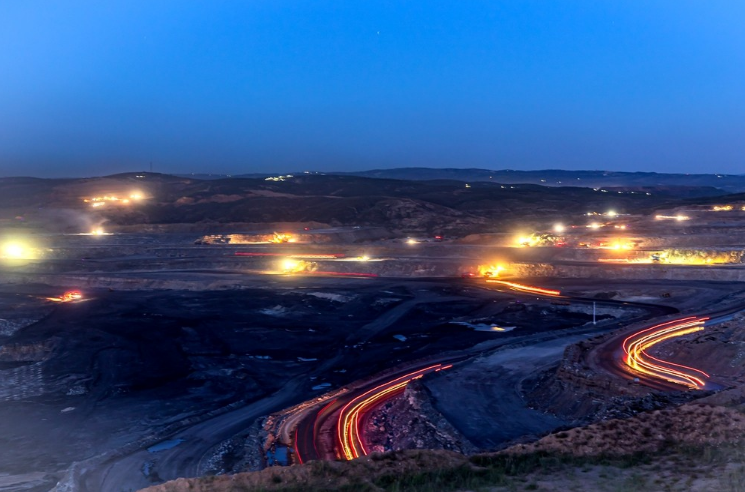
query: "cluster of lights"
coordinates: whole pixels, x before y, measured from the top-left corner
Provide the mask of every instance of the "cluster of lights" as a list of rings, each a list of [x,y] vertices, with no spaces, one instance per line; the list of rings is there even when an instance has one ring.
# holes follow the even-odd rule
[[[735,207],[732,205],[723,205],[719,206],[714,206],[712,207],[712,211],[730,211],[734,210]],[[741,206],[740,205],[739,210],[744,211],[745,211],[745,206]]]
[[[293,243],[297,240],[292,234],[286,233],[277,233],[275,232],[270,242],[278,244],[285,243]]]
[[[284,181],[290,178],[293,178],[294,176],[290,174],[286,175],[282,175],[270,177],[265,178],[265,181],[271,181],[275,182]]]
[[[82,199],[86,203],[90,203],[93,208],[103,207],[107,203],[113,203],[123,205],[127,205],[134,201],[139,201],[144,199],[144,196],[140,192],[135,192],[126,197],[120,197],[113,195],[107,195],[88,198]]]
[[[705,387],[705,382],[702,377],[710,377],[706,373],[698,369],[670,362],[664,361],[649,355],[646,351],[653,346],[666,340],[700,331],[704,329],[703,325],[707,318],[688,317],[683,319],[660,324],[640,331],[626,338],[623,343],[623,349],[626,354],[624,361],[630,368],[643,374],[674,383],[688,386],[694,389],[699,389]]]
[[[519,236],[516,241],[519,246],[524,246],[528,247],[533,246],[538,243],[537,242],[536,238],[533,236]]]
[[[634,249],[634,244],[630,242],[622,242],[619,241],[615,242],[610,245],[610,249],[619,250],[625,250]]]
[[[282,260],[279,266],[279,272],[285,274],[304,273],[313,272],[317,267],[317,263],[297,259],[287,258]]]
[[[500,265],[479,265],[478,268],[479,275],[488,278],[493,278],[498,277],[501,272],[505,270],[504,266]]]

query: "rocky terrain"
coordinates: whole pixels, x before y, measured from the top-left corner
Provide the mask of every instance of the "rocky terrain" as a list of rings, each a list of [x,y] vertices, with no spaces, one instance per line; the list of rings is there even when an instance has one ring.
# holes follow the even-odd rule
[[[593,387],[592,377],[569,378],[561,370],[577,360],[577,352],[598,344],[584,342],[569,348],[558,371],[537,385],[549,386],[561,379],[565,391],[573,385],[572,393],[592,391],[591,401],[606,399],[602,411],[588,412],[597,422],[585,426],[561,429],[532,442],[519,444],[495,453],[475,454],[467,458],[468,446],[446,425],[437,426],[437,413],[420,400],[428,400],[416,386],[399,398],[398,421],[388,420],[389,409],[381,408],[373,415],[371,424],[380,428],[380,432],[372,434],[382,448],[390,447],[391,435],[414,449],[425,443],[433,447],[456,449],[461,452],[426,450],[396,451],[373,455],[350,462],[312,462],[303,466],[275,467],[255,473],[178,480],[146,489],[150,492],[284,490],[491,490],[636,490],[641,487],[654,490],[739,491],[745,488],[745,368],[741,361],[745,350],[745,317],[740,316],[695,334],[663,343],[656,354],[705,367],[716,381],[725,384],[719,392],[681,392],[677,395],[633,385],[621,398],[602,383]],[[421,442],[410,439],[406,426],[420,430],[429,424],[430,431],[418,432]],[[558,405],[552,412],[575,412],[571,407]],[[402,426],[397,430],[389,431],[395,425]]]

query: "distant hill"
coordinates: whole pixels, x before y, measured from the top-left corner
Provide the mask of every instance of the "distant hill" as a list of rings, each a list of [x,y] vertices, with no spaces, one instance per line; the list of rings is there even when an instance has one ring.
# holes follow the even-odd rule
[[[345,173],[328,173],[330,174],[349,175],[378,178],[413,180],[425,180],[444,179],[471,182],[483,181],[512,184],[527,183],[548,186],[577,186],[594,188],[601,187],[673,187],[700,188],[714,188],[728,193],[745,192],[745,175],[705,174],[670,174],[651,172],[572,171],[558,170],[525,171],[509,170],[462,169],[450,168],[437,169],[433,168],[397,168]]]
[[[697,197],[704,198],[723,193],[715,188],[691,187],[625,187],[591,188],[572,186],[547,186],[477,181],[469,183],[454,179],[424,180],[382,179],[350,175],[302,174],[276,181],[257,178],[198,179],[153,173],[126,173],[101,178],[61,179],[0,178],[0,224],[35,226],[42,230],[60,230],[82,232],[80,224],[104,223],[125,226],[168,224],[190,224],[271,223],[283,222],[327,224],[331,226],[376,226],[403,233],[439,233],[451,235],[498,231],[572,217],[591,211],[615,210],[621,213],[650,212],[658,208],[674,206]],[[90,197],[114,196],[124,199],[134,193],[141,194],[147,198],[129,203],[111,201],[95,207]]]

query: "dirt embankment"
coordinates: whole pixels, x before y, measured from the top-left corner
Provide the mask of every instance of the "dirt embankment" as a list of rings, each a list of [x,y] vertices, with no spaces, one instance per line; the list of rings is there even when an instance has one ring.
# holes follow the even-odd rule
[[[501,452],[510,454],[521,453],[548,452],[580,456],[623,455],[644,452],[659,452],[671,442],[689,445],[719,445],[734,440],[745,440],[745,415],[740,411],[730,408],[694,403],[678,407],[642,413],[629,420],[614,419],[551,434],[533,443],[518,445]]]
[[[374,454],[349,462],[316,462],[288,467],[275,467],[252,473],[177,480],[147,488],[145,492],[218,492],[275,490],[310,491],[359,490],[363,491],[398,490],[463,490],[493,485],[512,491],[516,485],[522,490],[528,480],[540,481],[541,473],[550,473],[552,478],[562,483],[575,477],[580,470],[589,474],[582,478],[580,490],[595,490],[604,477],[589,472],[599,465],[623,470],[629,468],[637,475],[666,473],[665,481],[683,484],[702,478],[717,490],[723,490],[721,480],[717,480],[716,473],[727,471],[739,456],[727,454],[715,460],[710,456],[718,450],[741,450],[745,440],[745,415],[742,408],[729,408],[697,404],[688,404],[678,408],[647,413],[628,419],[606,421],[586,427],[554,433],[532,444],[521,444],[497,453],[475,455],[469,458],[459,453],[440,450],[413,450]],[[671,471],[669,464],[700,450],[709,467],[707,477],[696,477],[702,470],[679,466]],[[671,490],[706,490],[695,488],[671,488]]]
[[[393,399],[375,410],[365,421],[365,431],[374,452],[410,449],[440,449],[456,451],[467,454],[474,453],[478,449],[445,419],[433,406],[425,388],[418,380],[408,384],[402,396]]]
[[[565,354],[558,368],[540,374],[523,384],[524,395],[530,406],[579,425],[605,418],[619,418],[631,416],[640,412],[664,408],[672,404],[679,404],[690,400],[695,396],[685,391],[664,393],[651,391],[646,387],[592,368],[587,359],[588,354],[599,345],[603,338],[599,337],[567,347]]]

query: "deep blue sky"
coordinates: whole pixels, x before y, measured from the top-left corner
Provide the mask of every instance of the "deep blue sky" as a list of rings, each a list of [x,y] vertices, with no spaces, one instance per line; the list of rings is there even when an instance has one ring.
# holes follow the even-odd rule
[[[537,169],[549,168],[744,173],[745,165],[745,1],[458,0],[106,0],[0,1],[0,175],[75,176],[145,169],[152,160],[156,171],[232,173],[305,170],[347,170],[407,166]]]

